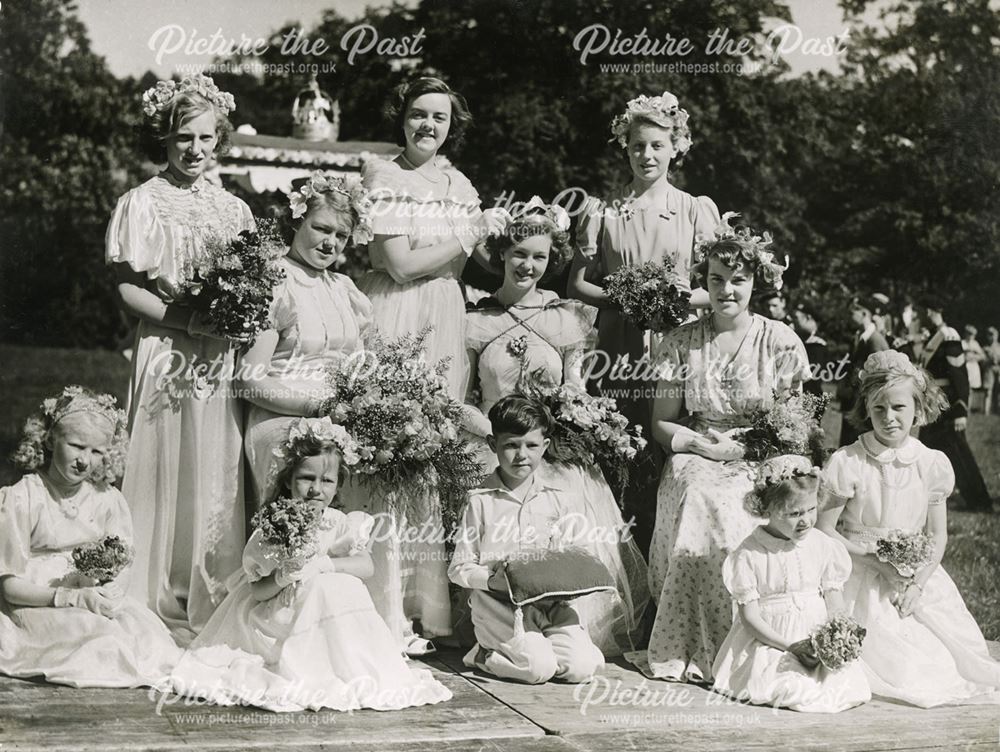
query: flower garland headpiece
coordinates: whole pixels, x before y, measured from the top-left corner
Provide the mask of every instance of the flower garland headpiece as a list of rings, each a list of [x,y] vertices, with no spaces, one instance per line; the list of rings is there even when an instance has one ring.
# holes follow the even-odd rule
[[[719,243],[725,241],[734,241],[738,243],[756,259],[763,272],[763,277],[776,290],[780,290],[783,285],[782,275],[789,265],[786,259],[784,264],[778,262],[774,254],[767,249],[773,241],[771,234],[766,231],[759,235],[747,226],[732,227],[731,220],[740,216],[737,212],[727,212],[722,215],[720,224],[715,228],[712,238],[700,237],[695,244],[695,261],[699,264],[705,261],[714,247]]]
[[[334,424],[328,416],[320,418],[299,418],[290,425],[286,439],[271,451],[276,460],[272,465],[272,474],[277,474],[283,468],[305,456],[306,447],[315,442],[334,445],[340,450],[343,463],[351,467],[360,461],[359,446],[343,426]]]
[[[308,198],[324,193],[335,192],[348,197],[352,211],[357,218],[352,234],[352,244],[363,245],[371,241],[374,236],[371,217],[373,204],[368,191],[359,181],[349,180],[337,174],[314,171],[305,184],[298,190],[289,193],[289,203],[292,218],[296,219],[306,215]]]
[[[561,232],[567,232],[570,227],[570,217],[564,208],[556,204],[545,204],[539,196],[535,195],[525,204],[514,211],[505,233],[508,238],[517,241],[533,235],[537,234],[538,218],[543,217],[551,221],[557,230]]]
[[[687,152],[691,146],[690,130],[687,124],[689,116],[686,110],[680,108],[676,96],[666,91],[661,95],[653,97],[642,95],[629,101],[624,112],[614,118],[611,124],[612,137],[609,142],[617,141],[623,149],[627,147],[631,123],[636,117],[643,116],[672,129],[671,141],[678,157]]]
[[[880,375],[890,376],[904,376],[913,378],[919,389],[924,389],[926,385],[926,377],[922,370],[913,364],[905,353],[895,350],[886,350],[870,354],[859,372],[859,379],[862,384],[872,377]]]
[[[758,468],[754,482],[754,487],[746,496],[746,507],[755,516],[763,518],[768,516],[768,508],[763,496],[765,491],[786,481],[799,477],[813,477],[819,479],[821,471],[819,467],[813,465],[810,459],[799,455],[784,455],[768,459],[762,462]]]
[[[128,446],[127,414],[118,407],[115,397],[109,394],[97,394],[76,384],[64,388],[60,395],[44,400],[37,411],[26,420],[22,439],[13,457],[14,463],[24,471],[31,472],[45,466],[51,457],[47,444],[50,433],[61,420],[72,414],[87,413],[100,416],[108,421],[112,429],[112,440],[101,464],[95,467],[89,480],[102,489],[116,481],[123,474]]]
[[[221,91],[211,78],[202,74],[195,74],[183,78],[179,83],[172,80],[159,80],[155,86],[145,91],[142,96],[143,113],[148,117],[153,117],[157,112],[169,108],[177,95],[192,93],[200,95],[220,110],[225,116],[235,109],[235,100],[231,93]]]

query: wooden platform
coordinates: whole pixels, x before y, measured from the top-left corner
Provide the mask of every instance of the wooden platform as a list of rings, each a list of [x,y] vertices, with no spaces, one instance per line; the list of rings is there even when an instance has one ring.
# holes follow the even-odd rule
[[[925,710],[878,700],[856,709],[828,717],[738,704],[694,686],[647,680],[622,661],[607,665],[598,681],[578,687],[555,684],[532,687],[504,682],[464,668],[458,651],[447,651],[426,663],[451,690],[455,699],[435,706],[385,713],[372,711],[277,714],[252,709],[186,705],[170,697],[157,711],[157,698],[145,690],[72,689],[0,677],[0,750],[316,750],[349,749],[364,752],[386,752],[433,749],[445,752],[647,750],[819,749],[824,750],[993,750],[1000,740],[1000,705],[949,707]]]

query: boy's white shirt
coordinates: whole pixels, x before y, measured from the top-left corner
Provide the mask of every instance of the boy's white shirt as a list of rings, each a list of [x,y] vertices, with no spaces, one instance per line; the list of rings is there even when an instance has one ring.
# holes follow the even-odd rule
[[[522,500],[506,487],[496,470],[481,488],[470,490],[461,525],[456,535],[456,547],[448,571],[449,579],[462,587],[489,591],[488,582],[494,563],[525,551],[560,547],[571,544],[585,532],[586,524],[584,516],[570,506],[565,489],[553,484],[537,471],[533,474],[530,487]]]

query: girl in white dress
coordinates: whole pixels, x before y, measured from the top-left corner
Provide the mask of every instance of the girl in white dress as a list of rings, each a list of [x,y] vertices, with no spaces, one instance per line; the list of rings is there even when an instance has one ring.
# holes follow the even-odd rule
[[[845,544],[855,565],[843,592],[849,612],[867,630],[862,659],[873,693],[928,707],[942,704],[1000,700],[1000,665],[990,657],[984,637],[950,577],[940,565],[947,543],[946,500],[954,488],[954,473],[944,453],[930,449],[909,434],[912,427],[932,422],[948,404],[927,372],[913,365],[902,352],[885,351],[869,355],[860,374],[860,395],[852,417],[859,428],[870,429],[854,443],[835,452],[823,472],[824,502],[818,527]],[[906,533],[925,532],[934,542],[933,560],[910,577],[902,577],[893,566],[876,557],[877,541],[895,529]]]
[[[360,510],[346,514],[334,507],[342,464],[357,462],[356,447],[342,426],[336,426],[327,418],[300,418],[291,425],[285,442],[277,448],[275,496],[287,494],[304,504],[323,505],[323,514],[314,554],[305,563],[282,560],[256,529],[245,547],[242,568],[229,579],[230,593],[186,653],[171,678],[170,689],[182,695],[202,697],[221,705],[248,704],[277,711],[369,708],[387,710],[445,701],[452,694],[426,670],[408,667],[386,625],[376,611],[364,582],[374,572],[369,546],[374,519]]]
[[[136,546],[129,594],[148,605],[166,622],[178,640],[186,643],[205,623],[225,595],[224,580],[238,567],[245,538],[242,439],[243,411],[232,384],[235,345],[219,336],[184,301],[184,285],[211,238],[229,239],[255,226],[247,204],[206,179],[205,173],[214,156],[224,152],[232,129],[226,115],[235,107],[231,94],[220,91],[209,77],[194,74],[179,82],[161,81],[142,96],[150,159],[167,165],[165,170],[120,197],[106,231],[106,262],[114,266],[121,308],[138,321],[128,406],[131,443],[121,488],[131,507]]]
[[[788,455],[764,462],[758,471],[756,483],[746,502],[751,514],[770,519],[767,524],[756,528],[726,559],[722,571],[724,583],[737,605],[738,614],[713,664],[714,690],[754,704],[773,705],[805,712],[838,712],[868,701],[872,695],[860,665],[855,661],[834,672],[820,664],[808,638],[813,629],[844,609],[841,590],[851,571],[851,560],[844,546],[815,529],[819,472],[805,457]]]
[[[24,436],[14,458],[17,465],[29,472],[18,483],[0,490],[0,673],[18,677],[43,676],[47,681],[79,687],[132,687],[156,684],[166,676],[181,655],[165,627],[145,605],[123,595],[127,569],[104,586],[74,570],[72,549],[116,536],[129,546],[133,540],[128,507],[122,494],[110,485],[121,473],[128,441],[124,415],[110,395],[96,395],[78,386],[67,387],[59,397],[46,400],[26,424]]]

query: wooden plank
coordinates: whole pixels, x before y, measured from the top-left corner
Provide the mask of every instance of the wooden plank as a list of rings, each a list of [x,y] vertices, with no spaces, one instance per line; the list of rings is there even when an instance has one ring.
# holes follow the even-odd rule
[[[556,683],[531,686],[502,681],[462,667],[460,661],[447,654],[441,658],[506,705],[527,715],[549,733],[561,736],[584,749],[642,749],[661,745],[672,739],[693,744],[695,749],[724,750],[735,748],[769,749],[794,739],[796,747],[834,750],[884,750],[974,746],[997,743],[1000,726],[1000,709],[995,705],[969,705],[924,709],[877,699],[861,707],[838,714],[804,714],[788,710],[739,704],[695,685],[648,680],[623,661],[606,664],[600,676],[588,686],[573,687]]]
[[[222,708],[206,705],[165,704],[158,713],[148,690],[75,689],[0,678],[0,741],[4,749],[37,750],[257,749],[349,746],[353,749],[416,749],[447,742],[462,750],[464,742],[476,742],[472,749],[481,748],[486,740],[497,739],[506,744],[544,736],[542,729],[434,660],[428,666],[453,693],[453,699],[443,704],[383,713],[366,710],[349,714],[332,711],[280,714],[248,708]]]

